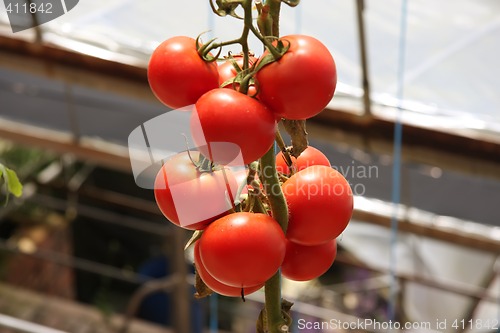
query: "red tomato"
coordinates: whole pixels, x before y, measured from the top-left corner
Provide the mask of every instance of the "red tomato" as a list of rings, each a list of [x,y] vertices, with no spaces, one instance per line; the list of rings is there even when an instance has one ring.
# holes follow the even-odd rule
[[[293,169],[296,172],[300,171],[310,166],[315,165],[324,165],[330,167],[330,163],[326,156],[319,150],[313,147],[309,146],[299,155],[298,159],[292,156],[291,155]],[[276,165],[277,171],[287,175],[291,173],[286,161],[282,152],[279,152],[276,157]]]
[[[307,281],[318,277],[325,273],[331,266],[335,260],[337,251],[336,240],[334,239],[324,244],[313,246],[305,246],[287,240],[287,246],[285,258],[281,267],[283,276],[291,280],[300,281]]]
[[[255,76],[259,84],[259,93],[258,98],[278,115],[286,119],[299,120],[310,118],[322,111],[333,97],[337,81],[337,74],[336,67],[333,57],[325,46],[315,38],[304,35],[291,35],[280,38],[285,42],[290,44],[289,50],[277,61],[263,67]],[[267,50],[260,59],[267,55]]]
[[[219,76],[219,85],[224,88],[229,88],[239,90],[239,83],[232,84],[230,83],[223,86],[223,83],[233,78],[237,75],[237,72],[233,65],[232,60],[227,60],[218,66]],[[234,56],[234,59],[240,68],[243,68],[243,63],[244,61],[243,56]],[[253,96],[257,93],[255,86],[251,85],[248,90],[247,95]],[[249,57],[249,64],[250,66],[258,60],[254,57]]]
[[[353,196],[352,191],[346,179],[337,171],[329,167],[321,165],[313,165],[293,175],[281,186],[288,205],[290,217],[287,232],[287,238],[292,241],[304,245],[317,245],[325,243],[339,236],[347,226],[352,214],[353,206]]]
[[[265,214],[242,212],[238,212],[223,217],[215,221],[206,228],[199,241],[201,259],[208,272],[217,280],[230,286],[241,288],[260,286],[277,272],[284,259],[286,246],[285,236],[279,224],[271,217]]]
[[[196,111],[191,114],[191,130],[195,144],[199,147],[201,153],[215,163],[227,165],[246,165],[262,157],[271,147],[274,141],[276,128],[276,120],[272,112],[261,103],[253,98],[230,89],[213,89],[204,95],[195,103]]]
[[[207,172],[200,172],[190,159],[188,153],[184,152],[179,154],[165,162],[156,176],[154,187],[155,198],[158,206],[166,218],[176,225],[192,230],[205,228],[211,222],[224,215],[232,208],[228,200],[232,202],[238,187],[235,177],[229,169]],[[199,152],[193,151],[191,155],[196,162],[199,156]]]
[[[197,52],[195,40],[189,37],[182,36],[178,36],[169,39],[160,44],[153,53],[150,59],[148,67],[148,78],[150,86],[153,92],[159,100],[169,107],[174,109],[194,104],[200,96],[210,90],[218,87],[218,75],[217,64],[214,62],[207,62],[202,59]]]
[[[194,249],[194,260],[197,274],[198,274],[205,284],[207,286],[213,291],[219,294],[224,296],[235,297],[241,297],[242,295],[241,288],[229,286],[222,283],[217,280],[210,275],[204,266],[201,260],[198,241],[197,243],[196,241]],[[248,295],[262,288],[264,284],[253,287],[243,288],[244,296]]]

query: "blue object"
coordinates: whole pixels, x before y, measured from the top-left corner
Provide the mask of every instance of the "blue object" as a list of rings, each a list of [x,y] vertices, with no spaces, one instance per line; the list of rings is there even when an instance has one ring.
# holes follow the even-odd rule
[[[174,310],[174,306],[171,293],[161,292],[157,292],[145,297],[138,310],[137,315],[139,318],[165,326],[173,326],[173,321],[172,314]],[[137,273],[154,278],[164,278],[172,273],[167,257],[163,255],[148,259],[139,269]],[[203,327],[203,316],[202,303],[194,299],[191,295],[195,294],[193,288],[190,295],[185,296],[192,298],[191,307],[191,325],[193,333],[202,333]],[[193,270],[192,265],[189,269]]]

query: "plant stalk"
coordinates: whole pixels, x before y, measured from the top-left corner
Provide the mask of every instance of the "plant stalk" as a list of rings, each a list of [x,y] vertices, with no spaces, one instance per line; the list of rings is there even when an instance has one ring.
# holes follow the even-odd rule
[[[261,170],[265,189],[269,199],[273,217],[280,225],[286,234],[288,224],[288,207],[281,189],[276,169],[274,146],[261,158]],[[282,314],[281,303],[282,303],[281,294],[281,272],[279,271],[265,283],[265,306],[267,317],[267,329],[268,333],[283,333],[289,331]],[[281,2],[280,0],[267,0],[265,5],[269,5],[269,15],[272,21],[272,35],[279,38],[279,21]]]
[[[288,222],[288,209],[286,201],[283,195],[276,170],[274,148],[271,148],[261,159],[261,175],[271,208],[273,218],[278,222],[285,233],[286,233]],[[288,332],[281,310],[281,274],[279,270],[273,277],[266,282],[265,287],[265,306],[267,318],[267,333],[281,333]]]
[[[268,3],[270,8],[270,14],[272,21],[272,35],[275,37],[279,37],[279,24],[280,14],[281,4],[281,0],[269,0],[265,3]]]
[[[283,231],[286,233],[288,225],[288,207],[281,188],[276,168],[276,160],[273,146],[261,159],[260,163],[261,171],[260,177],[262,177],[263,184],[270,203],[273,218],[279,223]]]

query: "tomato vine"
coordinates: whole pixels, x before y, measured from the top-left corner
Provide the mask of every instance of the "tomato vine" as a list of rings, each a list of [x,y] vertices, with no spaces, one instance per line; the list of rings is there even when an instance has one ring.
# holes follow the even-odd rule
[[[345,178],[329,166],[331,162],[318,150],[309,146],[305,120],[321,112],[333,96],[337,80],[335,63],[327,48],[312,36],[294,35],[280,37],[279,24],[282,3],[295,8],[300,0],[209,0],[214,15],[234,17],[243,21],[243,30],[238,38],[220,42],[215,38],[203,44],[201,38],[175,37],[164,42],[153,52],[148,69],[148,77],[152,90],[163,103],[173,108],[196,104],[191,116],[191,133],[199,154],[209,167],[201,168],[183,153],[166,160],[158,174],[155,185],[155,198],[164,215],[176,225],[196,231],[186,247],[194,244],[197,272],[197,296],[209,295],[212,290],[226,296],[243,296],[265,286],[265,306],[257,321],[257,333],[289,333],[291,322],[290,311],[292,304],[281,297],[281,266],[288,278],[305,281],[320,276],[331,266],[336,254],[336,238],[346,227],[352,213],[352,192]],[[256,57],[250,52],[248,40],[251,33],[261,42],[265,50],[262,56]],[[238,186],[229,166],[246,165],[247,178]],[[242,54],[219,59],[223,48],[232,45],[240,45]],[[182,212],[182,205],[175,204],[174,193],[198,209]],[[280,121],[291,138],[291,146],[287,146],[276,126]],[[281,152],[275,155],[274,142]],[[238,16],[238,9],[243,10],[243,17]],[[258,16],[254,22],[255,8]]]

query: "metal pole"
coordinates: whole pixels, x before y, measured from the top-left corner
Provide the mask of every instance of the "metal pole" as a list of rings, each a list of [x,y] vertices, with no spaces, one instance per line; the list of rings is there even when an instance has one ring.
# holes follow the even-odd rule
[[[175,228],[172,246],[174,246],[174,272],[171,273],[178,274],[181,278],[174,292],[174,324],[177,332],[191,332],[190,326],[191,322],[190,313],[190,306],[191,304],[189,294],[189,285],[187,281],[188,270],[184,252],[184,231],[180,228]]]
[[[357,17],[359,40],[360,56],[361,60],[362,74],[363,102],[364,108],[364,117],[371,117],[371,107],[370,90],[369,79],[368,64],[367,55],[366,40],[364,23],[363,12],[364,14],[365,5],[364,0],[356,0],[357,12]]]

